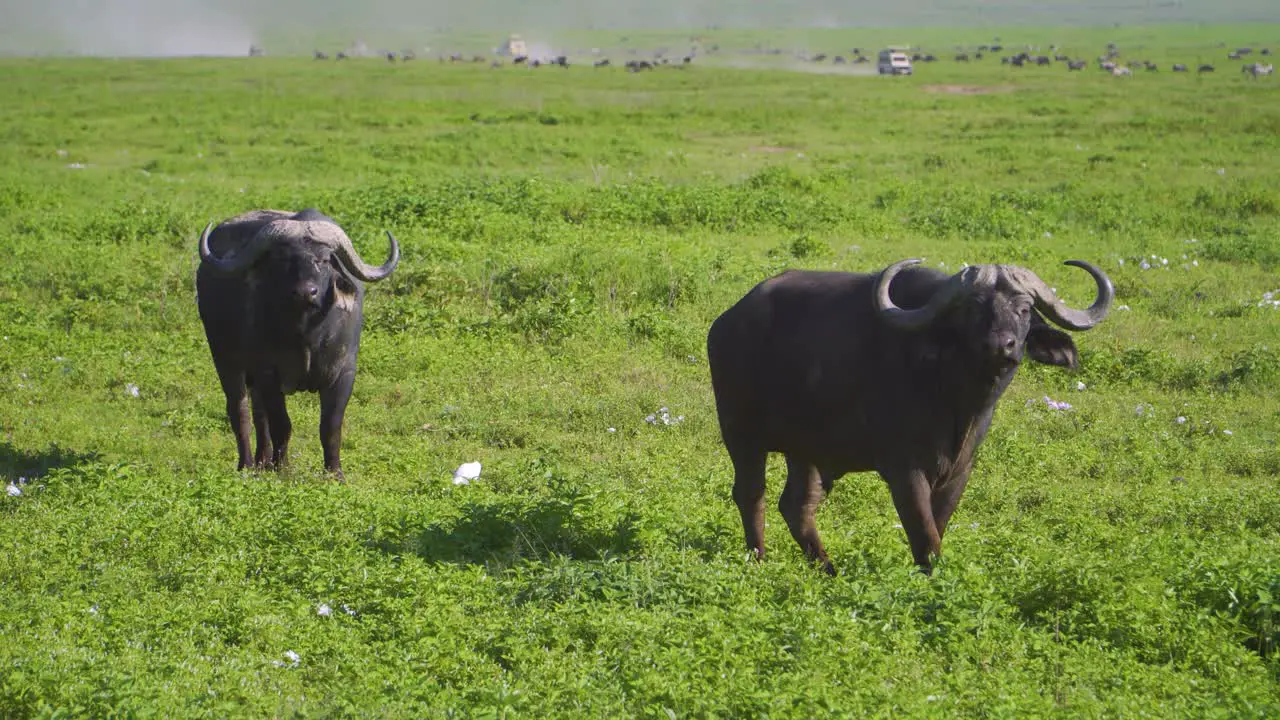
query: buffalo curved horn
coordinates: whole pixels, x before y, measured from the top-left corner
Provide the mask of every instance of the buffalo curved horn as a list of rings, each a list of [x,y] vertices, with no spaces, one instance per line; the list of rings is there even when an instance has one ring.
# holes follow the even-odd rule
[[[224,274],[235,274],[243,271],[253,264],[261,254],[267,250],[275,239],[275,235],[259,231],[247,244],[223,257],[215,256],[209,246],[209,238],[214,224],[210,222],[201,234],[199,245],[199,251],[202,262]]]
[[[1090,307],[1084,310],[1071,308],[1058,298],[1044,281],[1029,271],[1022,270],[1025,274],[1018,278],[1034,300],[1035,308],[1055,324],[1066,329],[1078,331],[1087,330],[1095,326],[1106,317],[1114,299],[1114,288],[1112,282],[1102,270],[1087,262],[1079,260],[1069,260],[1063,264],[1079,267],[1087,271],[1093,278],[1097,287],[1096,299]]]
[[[386,278],[394,271],[398,264],[400,256],[399,246],[393,234],[388,230],[386,234],[389,240],[390,246],[388,259],[381,266],[373,266],[364,262],[356,252],[348,238],[345,243],[338,246],[336,251],[339,258],[346,269],[359,279],[368,282],[376,282]]]
[[[399,262],[400,252],[398,243],[390,231],[386,231],[390,244],[389,257],[381,266],[370,265],[362,260],[346,233],[334,223],[310,223],[309,234],[313,240],[332,247],[343,267],[355,277],[366,282],[375,282],[386,278],[393,272]]]
[[[882,272],[875,288],[875,307],[880,317],[893,326],[905,330],[917,330],[929,326],[941,311],[950,305],[976,283],[992,281],[990,270],[979,266],[971,266],[954,275],[941,287],[937,290],[924,307],[913,309],[905,309],[898,306],[891,300],[889,290],[893,278],[904,268],[920,263],[921,259],[907,259],[892,264]]]

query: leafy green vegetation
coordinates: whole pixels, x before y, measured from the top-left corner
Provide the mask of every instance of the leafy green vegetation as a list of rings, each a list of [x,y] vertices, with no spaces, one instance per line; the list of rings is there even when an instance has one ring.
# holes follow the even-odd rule
[[[1100,72],[939,62],[897,79],[694,65],[687,70],[541,69],[356,60],[340,63],[272,58],[159,60],[0,60],[0,448],[0,619],[0,716],[760,717],[871,716],[1275,717],[1280,711],[1280,359],[1277,157],[1280,104],[1272,79],[1144,73],[1121,80]],[[788,267],[876,270],[906,256],[948,269],[986,261],[1027,265],[1079,306],[1092,297],[1092,281],[1061,261],[1087,258],[1113,275],[1118,307],[1100,327],[1078,336],[1080,372],[1025,365],[1000,407],[933,577],[916,574],[884,484],[872,475],[843,477],[817,517],[839,578],[808,568],[775,511],[768,518],[769,561],[747,561],[707,376],[704,342],[709,322],[761,279]],[[322,475],[315,396],[292,396],[293,465],[283,473],[237,473],[222,397],[194,304],[195,241],[203,224],[254,208],[311,206],[337,217],[368,259],[381,260],[383,228],[400,238],[404,259],[393,277],[369,288],[359,375],[346,422],[343,485]],[[1216,42],[1254,42],[1256,27],[1132,30],[1159,63],[1220,56]],[[1076,29],[1073,56],[1094,57],[1113,35]],[[453,469],[478,459],[481,478],[455,486]],[[782,488],[782,460],[771,459],[770,504]]]

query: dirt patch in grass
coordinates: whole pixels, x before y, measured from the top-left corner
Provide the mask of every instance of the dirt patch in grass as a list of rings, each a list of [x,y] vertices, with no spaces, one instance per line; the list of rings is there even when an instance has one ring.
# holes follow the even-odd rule
[[[974,95],[1004,93],[1013,92],[1015,87],[1010,85],[990,86],[939,84],[941,85],[926,85],[921,88],[926,92],[935,93],[965,95]]]

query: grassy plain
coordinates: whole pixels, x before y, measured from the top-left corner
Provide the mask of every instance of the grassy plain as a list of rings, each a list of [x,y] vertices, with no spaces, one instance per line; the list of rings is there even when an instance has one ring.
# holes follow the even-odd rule
[[[21,493],[0,495],[0,716],[762,717],[887,716],[1275,717],[1280,711],[1280,359],[1280,312],[1263,298],[1280,287],[1280,85],[1246,79],[1223,60],[1216,75],[1140,74],[1134,77],[942,62],[897,79],[703,66],[638,74],[581,67],[532,71],[442,64],[250,58],[215,60],[2,60],[0,75],[0,477]],[[805,565],[775,512],[769,516],[770,561],[747,563],[713,410],[703,344],[709,321],[758,281],[789,266],[873,270],[908,255],[936,264],[1016,262],[1034,269],[1079,306],[1092,296],[1090,281],[1061,261],[1088,258],[1113,274],[1121,307],[1099,328],[1076,336],[1084,366],[1077,374],[1025,366],[1001,406],[933,578],[915,574],[886,489],[871,475],[841,479],[817,519],[841,576],[831,580]],[[311,206],[334,215],[376,263],[387,227],[405,248],[399,271],[369,291],[360,372],[346,423],[345,485],[321,475],[315,397],[293,396],[293,466],[281,475],[234,472],[233,443],[194,304],[195,239],[203,223],[253,208]],[[1150,30],[1147,56],[1164,64],[1280,32],[1257,27]],[[455,487],[451,471],[470,459],[484,463],[479,481]],[[1093,58],[1113,35],[1099,30],[1073,54]],[[771,463],[771,503],[782,485],[778,459]],[[645,422],[665,406],[678,424]]]

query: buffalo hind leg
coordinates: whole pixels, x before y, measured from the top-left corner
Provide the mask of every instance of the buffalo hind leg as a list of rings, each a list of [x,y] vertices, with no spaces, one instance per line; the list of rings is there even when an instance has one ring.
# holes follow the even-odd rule
[[[888,483],[896,510],[907,536],[915,563],[924,574],[932,574],[932,559],[940,554],[941,540],[933,515],[931,500],[931,487],[924,472],[917,470],[882,473]]]
[[[254,403],[260,403],[266,416],[269,434],[272,446],[271,467],[278,470],[283,468],[287,463],[289,442],[292,430],[291,422],[287,412],[284,395],[278,386],[269,385],[265,387],[259,387],[255,392]]]
[[[748,449],[730,447],[730,455],[734,466],[735,474],[733,497],[741,516],[747,546],[757,560],[762,560],[765,556],[764,533],[764,523],[765,507],[764,502],[767,452],[753,447]]]
[[[320,422],[320,440],[322,445],[325,468],[341,480],[345,479],[341,468],[340,453],[344,415],[354,385],[354,373],[344,373],[335,384],[321,393]]]
[[[815,524],[815,512],[825,497],[824,484],[816,466],[788,455],[786,459],[788,473],[785,487],[779,499],[778,508],[787,523],[792,536],[811,562],[820,563],[824,571],[833,576],[837,574],[826,553]]]

